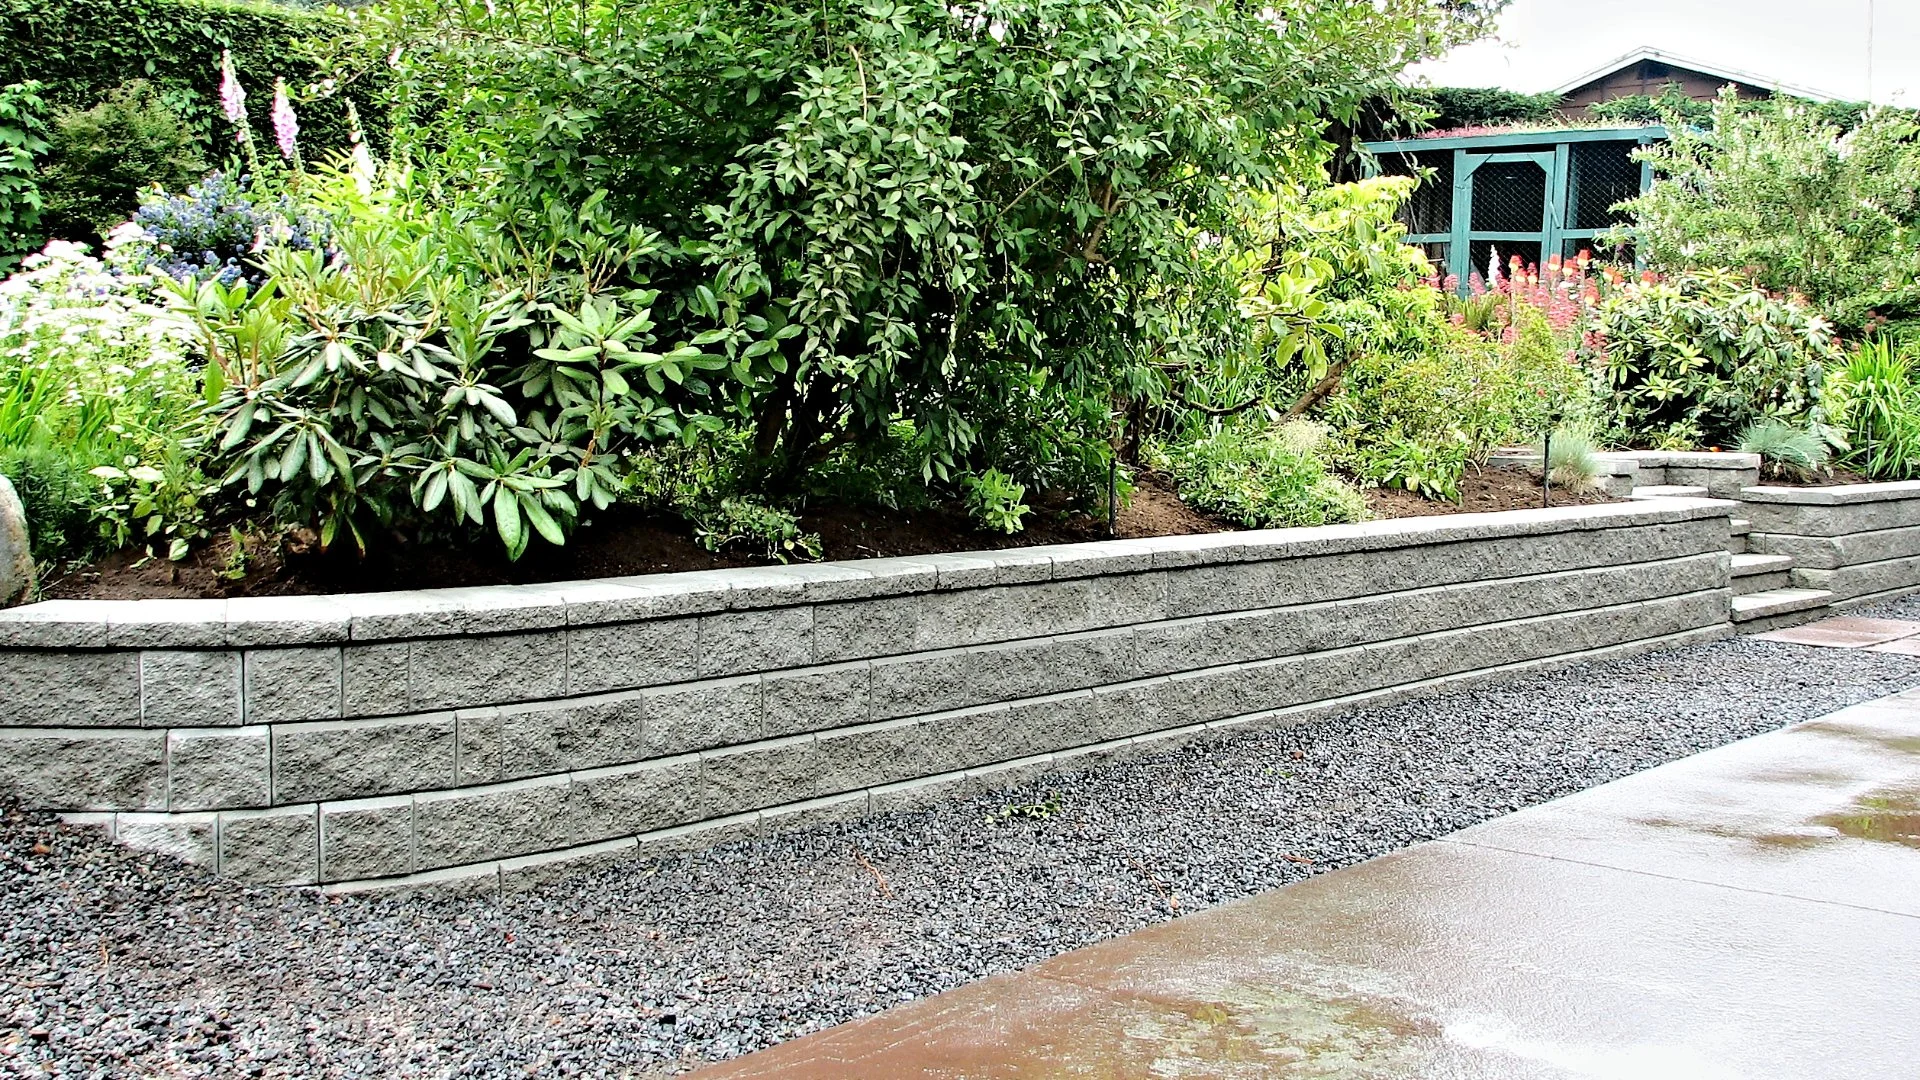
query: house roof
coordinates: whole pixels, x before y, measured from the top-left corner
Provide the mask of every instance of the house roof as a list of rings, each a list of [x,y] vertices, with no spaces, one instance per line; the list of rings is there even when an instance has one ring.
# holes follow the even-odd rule
[[[1553,89],[1554,93],[1564,95],[1643,61],[1651,60],[1663,63],[1671,67],[1687,69],[1730,82],[1735,82],[1822,102],[1836,100],[1834,95],[1785,83],[1752,73],[1699,61],[1643,46]]]

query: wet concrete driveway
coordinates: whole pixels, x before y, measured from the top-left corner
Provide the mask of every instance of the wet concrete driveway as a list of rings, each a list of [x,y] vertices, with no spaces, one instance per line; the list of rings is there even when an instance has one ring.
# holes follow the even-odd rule
[[[1404,851],[1069,954],[1011,976],[990,979],[700,1072],[702,1078],[1031,1078],[1618,1078],[1624,1080],[1763,1078],[1920,1079],[1920,690],[1697,756]]]

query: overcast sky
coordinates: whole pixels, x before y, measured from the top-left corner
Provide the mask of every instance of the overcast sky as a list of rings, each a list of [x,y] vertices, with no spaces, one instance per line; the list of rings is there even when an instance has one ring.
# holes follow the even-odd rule
[[[1920,108],[1920,0],[1516,0],[1503,17],[1498,41],[1482,41],[1415,71],[1436,85],[1495,86],[1526,92],[1551,90],[1642,46],[1759,76],[1763,84],[1781,83],[1855,101],[1868,98],[1869,13],[1872,9],[1872,100]]]

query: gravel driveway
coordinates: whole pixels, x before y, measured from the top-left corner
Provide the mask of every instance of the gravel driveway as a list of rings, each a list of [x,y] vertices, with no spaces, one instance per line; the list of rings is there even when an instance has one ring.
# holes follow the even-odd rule
[[[1420,702],[1360,711],[1300,729],[1249,733],[1050,781],[1033,790],[886,816],[851,826],[670,858],[592,868],[508,899],[438,896],[340,899],[234,888],[164,858],[122,852],[92,833],[7,809],[0,840],[0,1073],[23,1076],[657,1076],[746,1051],[1180,914],[1332,869],[1707,748],[1920,684],[1920,658],[1734,640],[1570,669]],[[1920,616],[1906,604],[1880,613]]]

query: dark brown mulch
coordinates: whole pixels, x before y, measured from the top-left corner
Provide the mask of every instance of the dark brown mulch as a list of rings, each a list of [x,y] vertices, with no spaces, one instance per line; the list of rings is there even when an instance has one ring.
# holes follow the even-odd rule
[[[1817,475],[1803,477],[1791,475],[1772,475],[1763,469],[1761,483],[1768,486],[1789,487],[1823,487],[1853,484],[1864,484],[1878,482],[1864,474],[1841,468],[1836,468]]]
[[[1377,518],[1396,518],[1533,509],[1546,505],[1555,506],[1596,505],[1620,501],[1596,489],[1569,490],[1555,487],[1543,502],[1543,491],[1538,477],[1530,470],[1517,467],[1495,467],[1480,469],[1470,468],[1460,484],[1461,501],[1457,504],[1432,501],[1408,491],[1396,489],[1373,489],[1366,492],[1371,513]]]
[[[397,541],[364,561],[339,547],[325,555],[294,541],[248,540],[246,560],[234,560],[234,541],[224,536],[177,564],[128,550],[48,581],[46,596],[65,599],[144,599],[317,594],[561,581],[756,565],[769,561],[744,554],[713,554],[695,544],[689,525],[676,518],[616,507],[579,532],[565,549],[535,546],[517,563],[509,562],[495,545],[410,544]],[[982,531],[955,507],[912,513],[822,504],[801,514],[802,527],[821,536],[824,559],[837,561],[1101,540],[1109,536],[1102,520],[1042,506],[1018,535]],[[1404,491],[1370,491],[1367,496],[1375,517],[1390,518],[1517,509],[1541,505],[1538,483],[1520,469],[1492,469],[1471,473],[1462,484],[1463,504],[1436,503]],[[1237,526],[1202,513],[1181,502],[1165,479],[1143,472],[1118,519],[1117,536],[1131,538],[1233,531]],[[1554,493],[1553,506],[1611,501],[1603,495]]]

